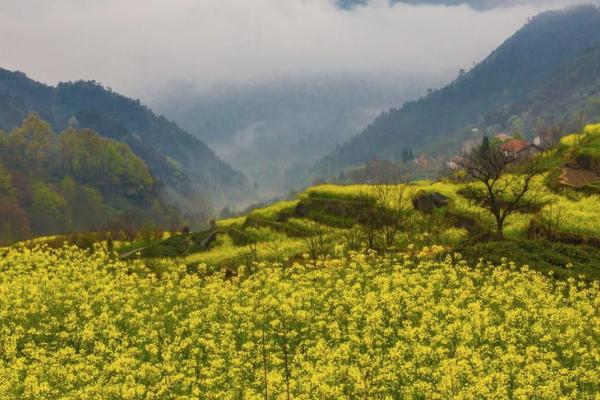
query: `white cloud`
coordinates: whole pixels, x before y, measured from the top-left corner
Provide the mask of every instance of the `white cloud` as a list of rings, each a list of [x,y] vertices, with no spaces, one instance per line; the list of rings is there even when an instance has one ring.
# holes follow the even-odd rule
[[[217,84],[268,80],[318,74],[358,73],[408,75],[428,75],[443,69],[455,71],[483,58],[539,10],[538,6],[524,6],[477,12],[465,6],[458,7],[390,5],[384,0],[373,0],[369,6],[343,11],[324,0],[1,0],[0,27],[0,67],[23,70],[33,78],[52,83],[63,80],[94,79],[132,96],[150,96],[170,82],[189,82],[201,87]]]

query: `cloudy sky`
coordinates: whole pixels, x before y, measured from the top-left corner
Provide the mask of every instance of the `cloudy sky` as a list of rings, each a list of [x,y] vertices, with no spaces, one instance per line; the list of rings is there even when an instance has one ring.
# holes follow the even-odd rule
[[[464,6],[459,7],[390,5],[384,0],[372,0],[368,6],[342,10],[333,5],[330,0],[0,0],[0,67],[22,70],[35,79],[54,84],[61,80],[93,79],[133,97],[147,98],[173,83],[187,82],[198,87],[264,81],[318,74],[362,73],[407,75],[416,74],[439,74],[439,70],[456,71],[480,60],[545,6],[530,5],[479,12]]]

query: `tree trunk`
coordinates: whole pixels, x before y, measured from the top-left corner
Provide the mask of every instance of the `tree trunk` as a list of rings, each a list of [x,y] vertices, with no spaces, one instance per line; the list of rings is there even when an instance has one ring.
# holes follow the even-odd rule
[[[500,217],[497,216],[496,219],[496,225],[497,223],[496,232],[496,236],[497,240],[504,240],[504,235],[503,231],[504,227],[504,220]]]

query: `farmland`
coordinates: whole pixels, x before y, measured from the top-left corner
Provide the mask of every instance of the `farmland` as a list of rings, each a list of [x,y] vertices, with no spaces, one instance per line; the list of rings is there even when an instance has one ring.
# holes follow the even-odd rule
[[[187,273],[185,266],[174,261],[164,264],[160,274],[141,263],[116,261],[102,252],[92,254],[72,247],[59,250],[3,250],[0,266],[2,315],[0,396],[7,399],[80,398],[158,399],[163,398],[386,398],[551,398],[594,399],[598,392],[600,287],[576,280],[556,281],[531,270],[510,264],[470,266],[457,256],[436,260],[425,254],[397,257],[356,254],[320,261],[317,266],[303,261],[282,269],[279,263],[261,263],[255,272],[242,271],[233,279]]]

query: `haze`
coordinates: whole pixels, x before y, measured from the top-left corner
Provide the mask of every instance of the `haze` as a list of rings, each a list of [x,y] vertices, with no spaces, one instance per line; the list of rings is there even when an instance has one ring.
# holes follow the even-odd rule
[[[466,7],[389,5],[385,0],[373,1],[367,6],[343,10],[326,0],[116,0],[3,0],[0,18],[0,64],[5,68],[22,70],[35,79],[54,84],[62,80],[93,79],[128,95],[149,101],[170,84],[183,82],[202,89],[224,84],[233,85],[323,74],[391,74],[399,76],[453,74],[485,56],[541,9],[540,5],[530,5],[480,12]]]
[[[523,25],[528,18],[554,5],[534,0],[527,5],[507,6],[520,0],[501,0],[484,2],[495,7],[485,11],[462,6],[389,4],[388,0],[372,0],[367,5],[349,6],[363,1],[304,0],[28,0],[3,0],[0,22],[0,66],[24,72],[33,78],[50,84],[77,79],[95,80],[127,96],[138,98],[208,144],[223,159],[258,184],[266,198],[287,192],[293,184],[302,184],[307,169],[320,158],[361,131],[382,111],[423,95],[427,89],[442,86],[484,58]],[[424,0],[439,3],[446,0]]]

